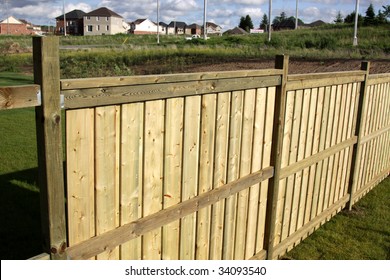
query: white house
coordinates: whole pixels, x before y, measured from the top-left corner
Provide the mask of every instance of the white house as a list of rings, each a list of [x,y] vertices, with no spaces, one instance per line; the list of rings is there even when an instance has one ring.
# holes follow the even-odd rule
[[[157,34],[157,24],[148,19],[138,19],[135,21],[130,23],[130,30],[129,32],[133,34]],[[166,34],[166,26],[165,26],[161,24],[159,26],[159,33],[162,34]]]
[[[124,21],[123,17],[105,7],[102,7],[88,13],[83,16],[84,26],[84,35],[111,35],[121,33],[127,33],[129,29],[129,25]]]

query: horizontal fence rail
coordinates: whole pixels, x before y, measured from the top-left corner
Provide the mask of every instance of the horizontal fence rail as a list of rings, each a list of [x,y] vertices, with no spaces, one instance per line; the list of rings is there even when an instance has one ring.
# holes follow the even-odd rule
[[[59,80],[58,42],[57,38],[34,38],[34,67],[35,85],[7,87],[0,87],[0,110],[29,107],[36,107],[37,140],[39,156],[42,214],[46,253],[35,259],[230,259],[278,259],[345,207],[350,208],[369,191],[390,174],[390,74],[369,75],[369,63],[362,63],[362,69],[357,71],[310,74],[288,75],[288,57],[277,56],[274,69],[202,73]],[[62,154],[61,108],[66,110],[66,181],[63,180]]]

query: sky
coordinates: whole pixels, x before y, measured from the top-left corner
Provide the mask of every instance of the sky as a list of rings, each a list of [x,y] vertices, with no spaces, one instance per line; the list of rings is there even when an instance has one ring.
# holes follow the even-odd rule
[[[55,18],[63,14],[63,1],[65,1],[65,8],[66,12],[78,9],[88,12],[100,7],[106,7],[121,15],[126,21],[130,22],[140,18],[148,18],[154,22],[157,18],[157,0],[35,0],[0,0],[0,20],[10,15],[20,19],[24,19],[38,25],[55,25]],[[220,25],[224,31],[239,25],[240,17],[250,15],[255,27],[258,27],[264,14],[268,15],[269,5],[269,0],[207,0],[207,21],[213,22]],[[298,17],[306,23],[310,23],[317,20],[322,20],[326,22],[333,22],[339,10],[344,17],[354,11],[356,0],[299,0]],[[172,21],[183,21],[189,24],[195,23],[202,24],[203,18],[204,0],[160,0],[160,20],[168,23]],[[288,16],[295,16],[296,0],[272,0],[272,19],[283,11]],[[372,2],[376,13],[385,5],[390,5],[390,0],[360,0],[359,13],[365,15],[368,6]]]

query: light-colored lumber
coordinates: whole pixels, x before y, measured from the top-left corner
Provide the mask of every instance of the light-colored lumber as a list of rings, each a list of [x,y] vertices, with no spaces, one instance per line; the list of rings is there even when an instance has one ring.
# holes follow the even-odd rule
[[[42,253],[42,254],[37,255],[28,259],[29,260],[50,260],[50,255],[46,253]]]
[[[120,226],[136,220],[142,217],[143,170],[143,155],[144,149],[143,145],[144,133],[144,103],[123,104],[121,111],[121,165],[120,180],[121,184],[120,195]],[[141,250],[142,246],[141,238],[138,238],[123,244],[120,249],[121,259],[126,260],[141,260],[142,256]]]
[[[261,169],[264,155],[263,153],[263,149],[265,134],[266,104],[267,105],[267,88],[256,89],[254,118],[253,139],[253,148],[251,164],[251,172],[255,172]],[[248,219],[247,223],[246,236],[245,259],[249,259],[255,255],[256,253],[257,223],[260,216],[262,215],[260,207],[260,184],[256,184],[249,189]]]
[[[176,98],[166,100],[165,140],[164,159],[164,188],[163,207],[164,209],[177,204],[181,202],[182,180],[183,141],[184,113],[184,98]],[[180,229],[180,221],[177,220],[163,227],[162,260],[179,260]]]
[[[367,85],[369,86],[377,84],[381,84],[390,82],[390,74],[388,73],[384,73],[380,74],[370,74],[367,81]]]
[[[241,177],[245,176],[251,173],[252,154],[253,144],[253,134],[255,106],[256,90],[254,89],[245,91],[243,114],[243,120],[241,149],[240,176]],[[249,189],[246,189],[238,193],[237,204],[237,220],[235,237],[236,235],[234,254],[234,259],[239,260],[245,259],[245,254],[247,226],[249,206]]]
[[[66,132],[67,162],[67,195],[68,217],[68,245],[72,246],[95,236],[95,195],[94,186],[95,178],[94,163],[94,153],[95,149],[94,132],[94,109],[83,109],[79,110],[66,111]]]
[[[164,100],[159,100],[157,101],[150,101],[145,103],[145,115],[144,158],[144,169],[143,180],[144,184],[143,195],[143,216],[146,217],[160,211],[162,209],[163,195],[163,158],[164,122]],[[161,236],[162,228],[154,228],[153,230],[149,231],[143,236],[142,255],[142,260],[157,260],[161,259]]]
[[[201,194],[189,200],[184,201],[179,204],[160,211],[118,228],[105,233],[99,236],[96,236],[86,241],[68,248],[65,250],[69,259],[85,259],[96,255],[106,250],[108,250],[146,233],[199,210],[226,198],[236,193],[253,185],[268,179],[272,177],[274,173],[273,167],[269,167],[239,179],[233,182],[226,184],[207,193]]]
[[[251,256],[250,260],[266,260],[267,252],[266,250],[262,250],[256,254],[252,257]]]
[[[269,76],[277,76],[282,74],[282,71],[277,69],[264,69],[260,70],[247,70],[231,71],[215,72],[193,73],[173,74],[157,75],[135,76],[107,77],[80,79],[65,79],[61,80],[61,90],[81,89],[88,88],[135,85],[159,84],[172,83],[191,81],[203,81],[221,79],[226,79],[245,78],[249,77],[258,78]]]
[[[275,104],[276,88],[272,87],[267,89],[266,102],[265,132],[264,141],[262,167],[264,169],[270,166],[271,164],[272,138],[274,126],[273,119],[274,121],[274,112]],[[266,180],[260,183],[259,208],[259,212],[257,226],[256,252],[262,251],[264,247],[266,242],[266,221],[268,196],[269,180]]]
[[[295,74],[288,75],[288,82],[295,81],[311,80],[326,79],[331,79],[335,77],[345,77],[358,76],[362,76],[366,73],[365,72],[361,70],[356,70],[358,71],[349,71],[331,72],[315,73]]]
[[[275,86],[280,84],[280,76],[267,76],[263,77],[249,77],[229,79],[210,80],[202,81],[186,81],[175,83],[170,83],[127,86],[106,87],[102,87],[82,89],[78,89],[63,91],[65,102],[65,108],[69,109],[76,108],[91,107],[126,103],[177,97],[182,97],[229,91],[237,91],[262,87]]]
[[[51,259],[63,259],[67,256],[63,253],[67,243],[66,233],[65,200],[65,186],[63,172],[62,122],[61,107],[59,98],[58,98],[60,90],[59,86],[60,78],[59,53],[58,47],[59,43],[58,38],[52,37],[41,38],[33,38],[34,83],[40,85],[42,94],[42,105],[36,108],[36,129],[38,156],[39,180],[41,203],[41,220],[44,242],[44,251],[51,254]]]
[[[201,107],[202,105],[201,116],[200,147],[199,183],[198,195],[199,194],[205,193],[213,189],[213,176],[215,141],[215,135],[217,95],[212,94],[202,96]],[[212,206],[199,210],[197,219],[196,250],[196,260],[205,260],[209,259],[210,241],[211,210]]]
[[[0,110],[20,108],[33,107],[39,106],[41,104],[40,95],[40,85],[24,85],[22,86],[0,87]]]
[[[184,136],[183,145],[183,170],[181,200],[184,201],[188,200],[198,195],[199,165],[200,133],[201,96],[195,96],[185,98]],[[181,219],[180,252],[179,258],[182,260],[192,260],[195,258],[196,236],[196,225],[197,213],[193,213],[187,216],[186,216]]]
[[[217,99],[216,134],[214,168],[214,175],[213,188],[216,189],[226,184],[227,180],[228,154],[229,129],[230,125],[230,111],[231,93],[219,93]],[[223,238],[224,226],[224,218],[225,200],[218,201],[212,207],[210,243],[210,254],[209,258],[213,260],[218,260],[222,259]]]
[[[227,177],[228,182],[233,182],[239,178],[240,166],[242,133],[243,115],[244,106],[243,108],[244,92],[242,91],[236,91],[232,93],[231,106],[231,116],[229,138],[228,170]],[[223,259],[228,260],[234,259],[235,240],[237,207],[237,194],[234,194],[226,199],[225,208],[225,218],[223,248]]]

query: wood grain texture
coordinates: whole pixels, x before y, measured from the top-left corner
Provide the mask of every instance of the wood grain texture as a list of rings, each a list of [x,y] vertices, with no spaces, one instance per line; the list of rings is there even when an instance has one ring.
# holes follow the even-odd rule
[[[40,93],[40,85],[26,85],[22,86],[0,87],[0,110],[9,109],[23,108],[40,106],[41,104],[40,96],[37,94]]]

